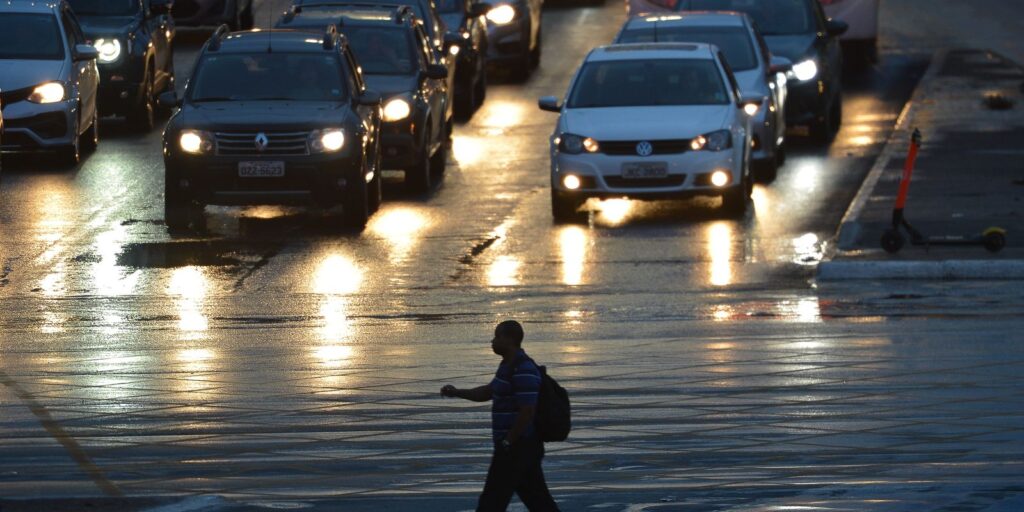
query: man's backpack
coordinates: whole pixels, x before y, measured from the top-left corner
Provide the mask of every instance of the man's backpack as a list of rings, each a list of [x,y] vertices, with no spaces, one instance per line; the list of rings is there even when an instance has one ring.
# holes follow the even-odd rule
[[[547,374],[545,366],[538,366],[542,378],[538,396],[535,419],[535,427],[540,440],[544,442],[558,442],[566,440],[571,430],[571,408],[568,393],[558,382]]]

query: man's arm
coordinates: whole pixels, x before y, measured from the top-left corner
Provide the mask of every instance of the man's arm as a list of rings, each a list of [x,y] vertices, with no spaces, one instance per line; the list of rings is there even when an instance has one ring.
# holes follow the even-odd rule
[[[441,388],[441,392],[442,396],[460,398],[476,402],[483,402],[491,400],[492,396],[492,391],[489,384],[470,389],[459,389],[451,385],[447,385]]]
[[[515,423],[507,435],[506,439],[512,444],[516,443],[524,430],[533,423],[536,409],[536,405],[521,405],[519,408]]]

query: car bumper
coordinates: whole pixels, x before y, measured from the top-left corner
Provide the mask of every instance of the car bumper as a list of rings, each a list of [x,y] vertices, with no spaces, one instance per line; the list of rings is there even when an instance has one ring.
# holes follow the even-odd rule
[[[168,186],[175,186],[185,195],[203,204],[226,205],[256,205],[265,204],[334,206],[344,202],[345,192],[351,188],[352,180],[363,179],[361,162],[350,156],[319,155],[301,159],[287,158],[235,158],[203,157],[193,158],[181,155],[165,158],[165,179],[172,180]],[[269,161],[283,161],[285,172],[283,177],[239,177],[239,162],[256,160]]]
[[[98,91],[97,106],[102,114],[107,115],[113,114],[118,115],[123,115],[137,107],[139,102],[139,97],[142,91],[142,79],[143,71],[141,67],[130,61],[108,65],[100,65],[100,83]]]
[[[528,16],[514,20],[506,25],[488,25],[488,38],[489,42],[487,56],[489,62],[497,62],[521,59],[528,54],[530,50],[529,29],[528,25],[529,21]]]
[[[1,150],[5,152],[22,152],[45,151],[65,147],[73,144],[77,135],[75,131],[77,112],[75,101],[66,101],[49,104],[37,104],[26,101],[3,105],[4,131]]]
[[[719,152],[702,151],[671,155],[654,155],[645,158],[633,156],[615,156],[600,154],[587,154],[573,155],[556,151],[552,157],[552,185],[557,192],[585,197],[626,197],[639,199],[680,198],[700,196],[720,196],[739,180],[742,173],[742,163],[735,158],[733,149]],[[623,164],[665,162],[669,171],[665,178],[650,178],[628,179],[622,177]],[[723,187],[716,187],[710,184],[710,174],[719,170],[728,171],[733,179]],[[564,177],[571,174],[581,178],[582,186],[575,190],[568,189],[563,182]]]
[[[419,142],[420,138],[415,132],[414,127],[417,123],[406,121],[391,123],[382,123],[381,132],[381,165],[383,169],[392,170],[403,170],[419,164],[422,148]]]
[[[791,81],[788,85],[788,92],[786,100],[786,116],[787,132],[805,135],[813,124],[822,122],[829,106],[829,97],[831,92],[821,81],[811,81],[803,83],[798,83]]]

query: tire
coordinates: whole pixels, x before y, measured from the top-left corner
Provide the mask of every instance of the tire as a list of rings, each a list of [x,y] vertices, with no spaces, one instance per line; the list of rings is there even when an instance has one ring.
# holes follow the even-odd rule
[[[80,125],[79,119],[74,127],[75,135],[71,144],[58,150],[57,157],[58,163],[61,167],[70,168],[76,167],[81,161],[81,142],[83,137],[77,133]]]
[[[477,90],[472,79],[472,74],[463,79],[461,86],[457,87],[457,96],[454,102],[454,115],[460,120],[464,121],[469,119],[478,103],[476,96]]]
[[[378,140],[374,163],[372,163],[374,171],[374,177],[369,186],[369,201],[368,205],[371,214],[379,210],[383,200],[382,193],[381,158],[381,151],[379,142]]]
[[[555,223],[575,223],[580,222],[586,219],[586,213],[577,211],[585,204],[586,199],[576,196],[566,195],[552,188],[551,193],[551,203],[553,219]]]
[[[449,148],[450,135],[445,138],[445,139],[439,148],[429,160],[430,172],[433,176],[443,176],[445,172]],[[446,124],[449,135],[450,133],[451,121]]]
[[[128,115],[128,122],[138,129],[147,132],[152,131],[155,126],[156,107],[154,99],[154,82],[153,71],[148,71],[146,80],[137,105],[135,110]]]
[[[430,138],[428,134],[422,145],[421,154],[418,162],[415,166],[405,169],[405,185],[408,191],[421,194],[429,192],[432,188],[432,179],[430,166],[431,160],[429,153],[429,144]]]
[[[777,178],[778,160],[776,157],[757,162],[754,167],[755,169],[755,180],[761,183],[771,183]]]
[[[833,130],[836,124],[832,117],[835,110],[835,104],[839,102],[838,98],[833,100],[832,104],[822,112],[822,118],[817,120],[811,124],[809,137],[812,143],[819,145],[827,145],[833,140],[836,132]]]
[[[99,140],[99,114],[95,114],[91,125],[88,131],[82,135],[82,141],[80,145],[84,150],[90,153],[94,152],[97,149]]]
[[[352,179],[352,186],[348,187],[345,193],[346,197],[343,207],[343,220],[345,226],[351,228],[361,231],[366,227],[370,214],[370,188],[367,183],[364,175],[361,173]]]
[[[202,207],[190,198],[172,186],[176,178],[165,175],[165,192],[164,219],[169,233],[179,233],[187,231],[192,227],[198,230],[205,228],[205,218]]]
[[[476,90],[474,96],[476,103],[473,107],[478,107],[482,105],[486,99],[487,83],[487,68],[485,64],[481,64],[481,70],[477,81],[474,86]],[[483,60],[482,55],[477,59]]]
[[[748,174],[742,178],[740,184],[725,192],[722,197],[722,209],[731,216],[738,217],[742,217],[747,211],[752,193],[753,185],[752,177]]]
[[[174,70],[173,59],[172,59],[168,66],[168,70],[169,77],[165,88],[162,92],[175,92],[175,74]],[[156,106],[157,110],[157,115],[162,118],[169,117],[173,110],[171,107],[162,107],[158,102]]]

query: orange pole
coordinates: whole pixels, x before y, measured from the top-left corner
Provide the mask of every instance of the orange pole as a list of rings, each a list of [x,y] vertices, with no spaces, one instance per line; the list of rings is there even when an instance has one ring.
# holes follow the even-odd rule
[[[905,164],[895,207],[896,210],[903,210],[906,202],[910,183],[915,164],[922,138],[920,131],[916,128],[912,134],[912,138]]]

